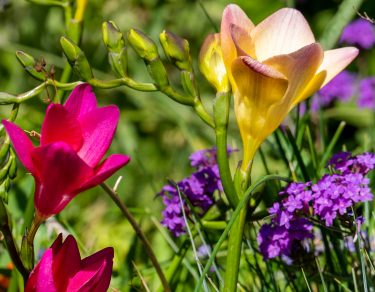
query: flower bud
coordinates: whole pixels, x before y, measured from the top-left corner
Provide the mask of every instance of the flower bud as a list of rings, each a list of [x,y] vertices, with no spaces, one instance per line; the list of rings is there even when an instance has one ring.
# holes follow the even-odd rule
[[[190,50],[188,41],[172,33],[167,31],[163,31],[159,36],[160,42],[167,57],[175,66],[181,70],[192,71],[192,68],[190,54]]]
[[[36,79],[44,81],[45,79],[45,74],[41,71],[37,70],[36,66],[37,64],[36,60],[30,55],[22,51],[17,51],[16,54],[17,59],[26,71],[29,74]]]
[[[17,171],[17,166],[15,154],[13,150],[11,150],[10,153],[9,159],[10,163],[8,171],[8,175],[10,179],[14,179],[16,177]]]
[[[102,24],[102,31],[104,44],[105,44],[107,48],[113,51],[120,52],[125,45],[125,41],[124,40],[123,35],[119,29],[113,21],[107,21]]]
[[[151,38],[150,38],[142,32],[136,29],[130,29],[128,33],[127,38],[130,44],[139,56],[146,61],[151,61],[159,57],[158,50],[156,45]]]
[[[199,58],[199,66],[202,73],[209,82],[215,87],[218,92],[226,92],[230,90],[230,87],[227,73],[223,59],[220,42],[220,34],[211,34],[206,37],[201,48]]]
[[[94,77],[92,72],[91,67],[84,53],[74,42],[69,39],[65,37],[61,37],[60,40],[61,45],[64,53],[70,64],[75,72],[85,81],[91,80]]]
[[[108,52],[108,58],[112,69],[118,77],[123,77],[127,75],[127,49],[125,45],[125,41],[122,34],[114,22],[110,21],[103,23],[102,28],[103,40],[107,48]]]

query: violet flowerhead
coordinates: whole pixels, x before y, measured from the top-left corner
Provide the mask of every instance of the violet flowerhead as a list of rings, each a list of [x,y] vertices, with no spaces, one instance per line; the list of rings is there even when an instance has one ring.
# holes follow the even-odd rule
[[[337,100],[345,102],[349,100],[353,96],[355,89],[355,75],[347,71],[342,71],[323,87],[314,98],[312,104],[312,110],[315,111],[322,107],[326,107],[332,103],[333,101]]]
[[[348,44],[359,46],[364,49],[371,49],[375,44],[375,26],[369,21],[361,18],[352,22],[345,27],[341,36],[340,42]]]
[[[89,84],[82,84],[75,88],[64,105],[56,104],[49,104],[41,131],[40,146],[34,147],[32,143],[23,130],[13,123],[3,120],[3,124],[9,136],[17,155],[25,167],[35,177],[36,187],[34,201],[37,214],[40,218],[47,218],[58,213],[79,193],[101,183],[123,166],[129,162],[130,157],[120,154],[114,154],[102,161],[104,155],[111,144],[119,119],[119,109],[114,105],[98,108],[95,96]]]
[[[45,251],[39,263],[34,268],[30,275],[26,285],[25,292],[58,292],[67,291],[72,292],[85,291],[106,292],[109,286],[111,278],[114,253],[113,248],[109,247],[95,253],[88,257],[81,259],[76,240],[70,234],[63,242],[62,234],[60,234],[50,248]]]
[[[366,108],[370,109],[375,110],[375,77],[373,76],[362,79],[359,85],[359,94],[358,98],[357,103],[360,108]]]
[[[214,204],[214,200],[213,196],[216,191],[223,191],[216,159],[216,148],[196,151],[189,156],[192,167],[196,168],[196,171],[188,177],[183,179],[177,183],[179,189],[189,201],[192,206],[197,207],[199,211],[203,214]],[[162,224],[170,230],[174,236],[178,237],[186,232],[186,226],[182,211],[180,198],[176,187],[171,185],[165,185],[159,194],[162,197],[165,208],[162,214],[163,216]],[[188,216],[190,211],[183,197],[183,201],[182,205],[185,211]],[[228,155],[235,150],[229,148]]]

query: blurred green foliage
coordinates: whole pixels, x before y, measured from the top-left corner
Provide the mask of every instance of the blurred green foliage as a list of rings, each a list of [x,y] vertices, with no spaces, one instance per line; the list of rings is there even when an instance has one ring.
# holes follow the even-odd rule
[[[192,109],[176,103],[159,93],[142,93],[124,87],[112,90],[95,90],[100,105],[115,103],[121,108],[121,119],[110,153],[124,153],[131,156],[131,162],[107,182],[113,186],[119,176],[123,177],[118,189],[120,195],[136,216],[153,245],[158,257],[165,266],[173,253],[159,228],[162,204],[157,194],[168,178],[179,180],[191,172],[188,157],[192,151],[213,146],[215,134],[198,119]],[[107,52],[102,41],[101,26],[104,21],[113,20],[124,33],[131,28],[139,28],[157,41],[161,32],[166,29],[189,41],[195,69],[204,103],[210,112],[214,93],[198,71],[196,62],[200,45],[208,33],[213,33],[220,25],[221,13],[229,1],[220,0],[204,1],[174,0],[165,1],[159,0],[90,0],[86,12],[81,46],[98,77],[104,79],[113,78],[107,59]],[[146,278],[156,277],[151,266],[143,266],[147,259],[131,228],[111,201],[106,197],[99,187],[77,196],[55,220],[51,220],[37,235],[37,249],[49,247],[55,235],[51,230],[59,231],[64,230],[74,234],[80,242],[83,256],[106,246],[115,246],[115,273],[111,286],[126,292],[132,284],[139,285],[132,263],[139,265],[142,276]],[[59,80],[65,62],[58,39],[65,34],[63,14],[61,8],[41,6],[20,0],[0,0],[0,92],[21,93],[40,84],[26,74],[16,60],[15,51],[22,50],[38,58],[45,58],[48,69],[53,64],[56,69],[55,79]],[[339,144],[362,145],[363,150],[370,150],[371,144],[368,132],[373,125],[373,113],[358,114],[357,109],[349,105],[349,109],[333,108],[326,112],[326,117],[332,120],[332,129],[336,129],[336,122],[343,119],[348,122],[353,132],[346,133]],[[26,210],[33,193],[33,178],[20,166],[17,178],[13,182],[9,203],[13,217],[15,236],[20,241],[23,229],[22,215]],[[294,4],[307,18],[318,38],[336,11],[340,0],[299,0]],[[45,99],[54,94],[54,88],[49,86],[49,91],[22,104],[16,121],[23,129],[39,131],[46,107]],[[257,1],[242,0],[234,2],[241,6],[256,24],[279,8],[289,5],[294,1],[269,0]],[[271,137],[263,147],[271,172],[285,172],[279,156],[274,155],[275,141]],[[143,63],[134,53],[129,53],[129,75],[140,81],[150,81]],[[229,145],[239,148],[240,142],[232,112],[231,117]],[[367,64],[364,74],[375,74],[375,50],[366,56]],[[361,9],[371,16],[375,17],[375,4],[370,0],[366,0]],[[254,166],[254,176],[260,176],[266,172],[258,156]],[[10,259],[0,246],[0,268],[5,267]],[[169,64],[168,69],[172,82],[179,82],[178,71]],[[9,117],[11,106],[0,106],[0,119]],[[240,154],[234,154],[232,160],[234,168]],[[149,281],[156,284],[151,290],[156,291],[157,281]],[[77,80],[77,76],[72,75],[71,80]],[[359,129],[356,135],[352,133]]]

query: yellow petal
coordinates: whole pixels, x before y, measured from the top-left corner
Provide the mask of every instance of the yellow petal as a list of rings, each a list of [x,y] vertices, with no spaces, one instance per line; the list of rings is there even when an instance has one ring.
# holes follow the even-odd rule
[[[295,102],[295,104],[299,103],[313,94],[325,85],[349,65],[358,54],[358,49],[354,47],[346,47],[338,49],[330,50],[324,52],[324,57],[323,61],[314,77],[308,85]]]
[[[279,10],[261,22],[251,31],[250,35],[254,43],[257,60],[262,61],[276,55],[288,54],[297,50],[305,46],[315,42],[314,36],[308,24],[302,14],[298,10],[287,8]]]
[[[234,93],[235,101],[235,110],[236,116],[244,146],[244,157],[243,164],[245,168],[251,160],[256,150],[268,134],[262,130],[267,122],[266,118],[268,109],[272,104],[277,103],[282,99],[288,87],[288,83],[285,76],[271,67],[258,62],[250,57],[244,56],[234,60],[232,64],[232,72],[236,85],[236,89]]]
[[[299,96],[304,92],[306,88],[314,77],[323,60],[323,51],[321,47],[317,42],[304,47],[297,51],[290,54],[276,56],[264,61],[264,63],[270,66],[285,75],[289,82],[288,89],[285,96],[274,108],[270,108],[269,115],[274,118],[274,114],[279,113],[276,118],[271,119],[268,125],[271,132],[276,129],[291,109],[297,104]]]
[[[202,45],[199,56],[199,67],[202,73],[205,77],[215,88],[219,92],[226,92],[230,90],[229,82],[226,70],[223,59],[220,43],[220,33],[212,34],[207,36]]]
[[[236,49],[234,43],[232,39],[231,28],[232,25],[235,25],[239,27],[243,30],[249,35],[251,30],[254,28],[254,25],[244,12],[240,7],[234,4],[229,4],[224,10],[222,18],[221,27],[221,43],[224,60],[225,65],[229,74],[230,74],[230,70],[232,61],[237,57]]]

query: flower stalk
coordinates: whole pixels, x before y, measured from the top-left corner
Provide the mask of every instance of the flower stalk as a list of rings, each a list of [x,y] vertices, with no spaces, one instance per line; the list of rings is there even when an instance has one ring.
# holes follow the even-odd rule
[[[106,184],[102,182],[101,186],[104,190],[119,208],[125,217],[127,219],[142,242],[144,246],[146,252],[155,268],[156,271],[159,277],[164,289],[164,291],[168,292],[172,291],[170,290],[168,282],[158,261],[154,253],[151,245],[140,227],[126,206],[121,200],[117,193]]]

